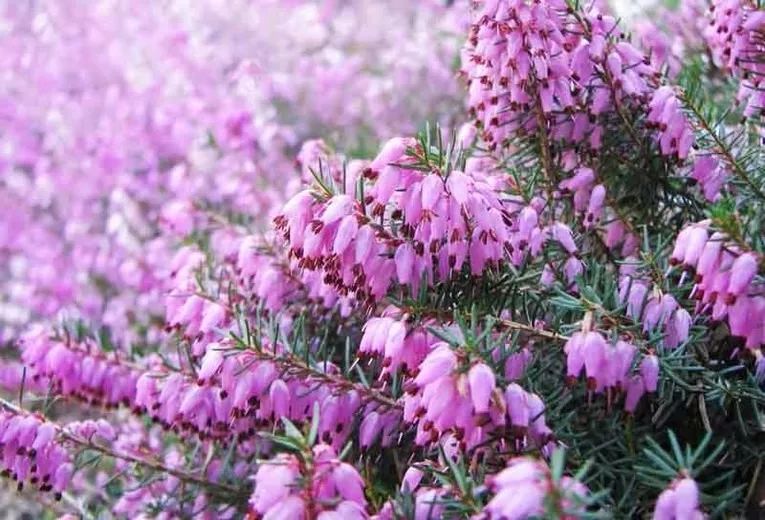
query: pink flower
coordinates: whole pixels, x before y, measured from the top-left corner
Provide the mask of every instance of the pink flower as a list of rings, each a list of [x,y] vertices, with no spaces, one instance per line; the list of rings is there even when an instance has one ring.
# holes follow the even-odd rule
[[[566,343],[564,347],[564,351],[567,355],[567,375],[570,381],[572,382],[578,378],[584,366],[585,361],[583,355],[584,333],[576,331]]]
[[[692,479],[686,477],[677,482],[675,488],[675,517],[679,519],[682,518],[694,518],[699,506],[699,491],[696,482]]]
[[[272,411],[274,417],[287,417],[291,399],[289,389],[286,383],[282,379],[277,379],[271,383],[269,390],[269,398],[271,403]]]
[[[683,308],[676,310],[667,325],[667,335],[665,339],[665,345],[671,348],[674,348],[686,341],[689,336],[692,319],[690,314]]]
[[[550,237],[554,240],[560,243],[564,250],[570,254],[573,254],[577,252],[577,247],[574,241],[572,233],[570,228],[564,224],[560,223],[555,223],[550,228]]]
[[[403,491],[407,491],[412,492],[416,490],[420,482],[423,477],[423,472],[417,468],[411,465],[406,471],[402,480],[401,489]]]
[[[326,206],[321,216],[321,220],[326,226],[334,223],[346,216],[350,214],[353,208],[354,202],[353,197],[342,194],[332,197]]]
[[[477,135],[477,131],[476,126],[470,123],[466,123],[461,126],[457,136],[457,142],[462,150],[466,150],[470,148],[475,141]]]
[[[317,520],[366,520],[368,516],[364,508],[356,502],[348,501],[344,501],[339,503],[333,511],[323,511],[318,515]]]
[[[362,506],[366,506],[366,500],[364,496],[364,481],[354,467],[346,463],[338,463],[332,472],[331,477],[338,494],[344,499],[355,503]]]
[[[576,499],[582,500],[587,493],[587,489],[582,484],[567,476],[561,479],[559,489],[551,479],[550,471],[544,462],[527,457],[517,457],[510,460],[506,469],[495,475],[487,477],[486,484],[495,494],[483,510],[493,518],[503,518],[521,520],[532,517],[545,517],[550,515],[552,511],[565,509],[569,514],[574,514],[582,507],[576,503]]]
[[[602,215],[606,192],[605,187],[601,184],[594,186],[591,194],[587,211],[586,222],[587,226],[593,225],[599,221]]]
[[[528,403],[528,397],[526,392],[516,383],[512,383],[505,389],[505,398],[508,412],[512,425],[524,428],[528,427],[530,419],[530,413]]]
[[[594,383],[601,377],[601,371],[605,358],[607,345],[602,335],[597,332],[587,332],[582,345],[582,355],[584,359],[585,368],[588,379]]]
[[[410,139],[398,137],[396,137],[385,143],[377,157],[370,163],[369,168],[374,171],[379,171],[389,164],[397,162],[403,157],[407,148],[413,144]]]
[[[468,378],[472,402],[476,413],[484,413],[488,411],[489,407],[489,403],[496,384],[494,373],[488,366],[482,363],[478,363],[471,368],[468,374]]]
[[[415,255],[413,247],[409,243],[405,243],[397,248],[394,258],[396,266],[396,270],[399,283],[404,284],[409,284],[412,280],[415,259]]]
[[[457,360],[453,351],[449,345],[443,342],[436,344],[431,352],[425,359],[421,365],[417,376],[414,381],[418,386],[422,387],[438,379],[451,373],[456,366]]]
[[[644,387],[647,392],[655,392],[657,388],[659,369],[659,360],[655,355],[651,354],[644,357],[640,365],[640,373],[643,380]]]
[[[281,519],[302,520],[305,516],[305,505],[302,499],[297,496],[289,496],[288,498],[278,503],[263,515],[263,520],[283,520]]]
[[[415,501],[414,520],[429,520],[440,517],[443,510],[443,500],[440,496],[444,491],[433,489],[423,489],[416,494]]]
[[[435,207],[440,198],[444,192],[444,184],[441,178],[437,175],[428,175],[423,179],[422,190],[422,206],[423,210],[432,211]]]
[[[660,494],[656,503],[653,516],[654,520],[678,520],[682,519],[695,520],[700,520],[706,517],[699,509],[699,493],[698,486],[694,480],[689,477],[684,477],[672,482],[669,487]]]
[[[665,489],[659,496],[654,509],[653,520],[675,520],[675,511],[677,499],[676,494],[674,489]]]
[[[645,385],[641,376],[632,376],[627,383],[627,392],[624,405],[625,409],[628,413],[634,413],[641,398],[645,392]]]
[[[585,167],[581,167],[576,170],[576,172],[574,176],[565,180],[560,183],[560,188],[563,190],[567,190],[572,192],[576,192],[582,189],[587,188],[594,183],[595,177],[594,171],[590,168]]]
[[[213,302],[206,302],[202,314],[202,318],[199,327],[199,332],[205,334],[220,326],[224,322],[226,315],[226,309],[220,304]]]
[[[696,158],[691,175],[701,186],[707,200],[713,201],[717,199],[724,183],[727,177],[727,171],[723,165],[712,155],[705,155]]]
[[[738,256],[731,267],[731,275],[728,287],[728,293],[735,295],[743,294],[757,272],[758,268],[758,258],[752,253],[747,252]]]
[[[219,345],[213,343],[213,344],[208,345],[208,350],[203,358],[201,366],[198,372],[198,384],[203,385],[211,380],[212,376],[219,370],[222,365],[224,360],[223,353],[218,349]]]
[[[366,448],[372,445],[376,439],[380,434],[381,429],[380,420],[380,415],[374,411],[364,416],[361,423],[359,433],[359,440],[361,448]]]
[[[344,217],[341,221],[334,239],[333,248],[333,253],[340,255],[344,253],[356,236],[358,229],[358,223],[355,215],[349,215]]]
[[[662,154],[667,155],[674,155],[681,159],[685,159],[694,141],[692,128],[682,111],[680,102],[671,87],[667,86],[657,88],[649,105],[650,110],[647,120],[659,128],[659,141]]]

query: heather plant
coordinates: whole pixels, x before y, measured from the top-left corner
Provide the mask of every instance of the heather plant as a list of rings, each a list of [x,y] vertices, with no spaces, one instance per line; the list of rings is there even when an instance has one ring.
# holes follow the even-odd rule
[[[50,516],[91,518],[408,519],[646,518],[675,519],[759,517],[763,512],[763,421],[765,362],[765,159],[762,154],[765,9],[755,0],[682,1],[659,8],[665,17],[625,24],[604,3],[573,0],[491,0],[444,2],[308,0],[125,2],[16,2],[3,7],[0,29],[0,169],[3,349],[0,353],[0,472],[19,495],[40,502]]]

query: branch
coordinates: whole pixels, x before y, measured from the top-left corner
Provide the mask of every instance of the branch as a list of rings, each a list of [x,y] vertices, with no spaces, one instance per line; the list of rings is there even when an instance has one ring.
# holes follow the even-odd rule
[[[547,188],[548,198],[551,202],[553,199],[552,193],[557,185],[557,180],[553,170],[550,140],[547,131],[547,120],[542,109],[541,98],[537,97],[535,105],[535,111],[541,150],[541,159],[543,171],[548,184]]]
[[[249,496],[250,491],[225,484],[212,482],[189,473],[185,471],[167,466],[161,461],[144,458],[97,443],[90,439],[78,435],[55,423],[51,422],[63,439],[83,448],[97,451],[107,456],[136,464],[171,475],[181,480],[204,487],[220,495],[228,495],[240,498],[245,498]],[[0,406],[18,415],[27,415],[31,413],[0,397]]]
[[[498,320],[499,326],[507,329],[523,331],[536,336],[557,341],[567,341],[570,337],[556,332],[546,330],[522,323],[509,320]]]
[[[337,378],[329,374],[322,372],[311,367],[299,360],[292,354],[288,352],[280,354],[263,349],[251,348],[251,352],[264,359],[284,365],[289,373],[303,377],[308,377],[330,385],[341,390],[350,391],[355,391],[365,396],[370,400],[392,409],[403,409],[403,406],[398,402],[390,397],[379,391],[351,381],[343,378]],[[236,341],[241,341],[237,337]]]

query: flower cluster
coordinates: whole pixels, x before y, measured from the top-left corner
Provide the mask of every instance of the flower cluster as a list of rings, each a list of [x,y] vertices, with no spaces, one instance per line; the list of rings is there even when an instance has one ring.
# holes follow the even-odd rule
[[[757,350],[765,341],[765,298],[762,293],[762,284],[759,279],[759,271],[762,260],[758,254],[750,251],[742,251],[721,232],[709,233],[709,222],[705,221],[687,227],[679,233],[670,260],[693,272],[694,282],[693,296],[698,300],[697,311],[710,312],[713,319],[718,320],[728,319],[731,335],[744,338],[746,348]]]
[[[391,316],[371,317],[364,325],[364,332],[359,345],[359,356],[381,356],[383,360],[383,370],[380,377],[394,373],[400,367],[410,374],[415,373],[437,340],[423,327],[418,327],[413,330],[408,330],[405,321]]]
[[[94,342],[84,343],[77,343],[51,339],[46,331],[39,330],[27,334],[20,343],[23,362],[33,380],[40,384],[48,384],[59,394],[79,400],[94,406],[115,407],[120,405],[127,406],[134,402],[137,382],[141,373],[135,368],[116,357],[110,358],[100,353],[100,348]]]
[[[580,482],[568,476],[564,476],[558,481],[554,480],[548,467],[544,462],[528,457],[517,457],[509,461],[507,467],[497,474],[487,477],[486,484],[494,494],[478,518],[505,518],[509,520],[520,520],[551,515],[557,518],[579,518],[586,509],[584,499],[588,493],[587,488]]]
[[[455,350],[444,341],[433,345],[430,352],[420,365],[404,399],[404,421],[417,423],[416,443],[421,444],[438,441],[444,433],[450,432],[464,450],[482,444],[490,433],[498,428],[511,427],[520,446],[528,441],[539,447],[545,446],[551,439],[552,433],[546,424],[544,416],[545,405],[537,395],[527,392],[516,383],[512,383],[503,391],[497,384],[496,377],[491,368],[479,361],[468,367],[464,367],[464,354]]]
[[[722,161],[713,155],[706,155],[696,158],[691,173],[691,177],[699,183],[706,198],[711,201],[717,200],[722,189],[726,182],[728,175],[728,169]]]
[[[748,0],[716,0],[711,3],[709,24],[704,33],[715,63],[724,69],[734,74],[741,79],[738,100],[747,102],[743,113],[747,117],[761,118],[765,99],[761,90],[762,77],[765,69],[761,58],[765,52],[765,14]]]
[[[584,143],[595,150],[601,148],[604,128],[597,120],[616,108],[617,104],[645,101],[650,94],[655,72],[642,53],[628,42],[619,40],[621,33],[614,18],[594,11],[577,18],[572,16],[563,0],[547,0],[531,3],[520,0],[500,0],[482,3],[474,16],[467,45],[463,53],[463,70],[469,85],[469,107],[481,127],[483,137],[492,148],[501,145],[509,137],[538,130],[546,132],[549,121],[551,134],[557,140]]]
[[[338,459],[335,450],[328,445],[320,444],[313,447],[309,458],[286,454],[278,455],[273,459],[262,463],[254,477],[255,490],[249,501],[249,506],[252,512],[261,515],[265,519],[292,519],[315,518],[322,520],[348,519],[361,520],[366,518],[364,490],[364,481],[353,466]]]
[[[86,422],[77,428],[80,434],[92,436],[77,438],[88,441],[88,446],[107,446],[116,456],[113,470],[126,474],[126,492],[119,497],[112,509],[114,514],[127,517],[140,514],[148,508],[161,506],[163,514],[179,516],[191,511],[204,511],[207,517],[227,518],[232,516],[234,510],[230,505],[215,503],[214,489],[228,478],[245,479],[250,475],[248,465],[242,461],[237,462],[229,471],[225,471],[220,458],[211,458],[199,475],[205,479],[206,486],[192,498],[186,497],[180,491],[189,482],[185,468],[190,462],[199,463],[199,456],[190,455],[177,445],[164,445],[162,432],[159,427],[145,428],[139,418],[121,420],[118,427],[111,431],[104,428],[93,434],[93,425]],[[130,469],[136,461],[142,461],[148,457],[165,471],[163,477],[147,481],[140,473],[134,474]],[[108,485],[111,478],[111,471],[102,471],[94,478],[99,484]]]
[[[481,171],[423,172],[416,164],[417,154],[425,152],[413,140],[396,138],[388,142],[377,156],[364,170],[364,177],[373,181],[364,190],[364,199],[360,201],[345,193],[323,198],[310,190],[301,191],[289,201],[275,221],[300,269],[321,271],[325,283],[333,285],[340,294],[353,294],[358,301],[372,303],[386,294],[394,279],[416,292],[421,284],[447,279],[467,265],[475,277],[505,260],[519,266],[528,256],[537,256],[548,238],[558,241],[570,255],[577,251],[570,229],[560,222],[546,228],[541,222],[539,213],[544,203],[539,199],[526,206],[521,200],[502,197],[498,180]]]
[[[117,434],[113,426],[103,418],[98,420],[88,420],[72,422],[68,423],[66,427],[67,432],[75,435],[89,441],[95,441],[105,443],[115,442]]]
[[[659,141],[662,154],[670,156],[676,156],[681,160],[686,159],[694,142],[694,135],[689,123],[681,108],[681,104],[672,88],[668,86],[661,86],[654,92],[649,105],[650,110],[647,116],[648,123],[659,131]]]
[[[663,335],[663,346],[670,349],[675,348],[684,343],[689,337],[692,318],[689,312],[678,303],[674,296],[664,293],[655,286],[639,276],[635,269],[634,258],[632,262],[627,262],[622,265],[618,296],[621,303],[626,306],[626,314],[636,322],[641,324],[644,333],[649,334],[655,331],[660,331]]]
[[[238,250],[235,264],[243,297],[261,300],[269,311],[279,311],[288,300],[291,294],[296,291],[296,284],[289,270],[285,268],[286,260],[269,253],[269,247],[258,237],[250,235],[242,239]]]
[[[639,400],[645,392],[656,392],[659,373],[659,364],[656,355],[645,355],[640,362],[639,374],[632,374],[632,367],[636,360],[637,348],[631,343],[621,340],[611,344],[598,331],[576,332],[566,343],[564,349],[567,356],[567,377],[574,382],[584,370],[587,382],[588,389],[598,393],[609,391],[625,391],[625,409],[629,412],[634,412]]]
[[[397,413],[395,403],[389,400],[366,402],[367,393],[341,378],[337,367],[330,365],[309,367],[282,351],[242,352],[225,345],[209,344],[194,378],[178,372],[145,372],[136,384],[135,405],[140,412],[147,413],[163,427],[187,434],[193,434],[203,439],[218,439],[226,443],[236,437],[240,442],[257,436],[258,428],[284,417],[299,423],[311,420],[315,405],[319,407],[320,419],[318,434],[323,440],[339,449],[346,441],[354,426],[354,417],[364,411],[366,429],[362,423],[362,444],[369,445],[384,431],[382,442],[391,443]]]
[[[34,415],[21,415],[1,409],[0,414],[0,452],[2,456],[1,464],[3,476],[8,476],[18,483],[18,490],[23,489],[25,481],[43,492],[53,492],[57,500],[61,498],[61,494],[67,488],[74,470],[68,451],[56,440],[59,434],[57,426]]]
[[[700,0],[687,0],[682,2],[673,9],[662,4],[652,5],[652,11],[649,16],[643,17],[636,21],[634,29],[642,48],[645,49],[651,60],[651,64],[658,70],[664,69],[670,79],[675,79],[681,70],[685,59],[704,48],[703,34],[706,28],[707,22],[705,15],[708,7],[707,2]]]
[[[562,195],[571,196],[574,210],[582,219],[582,224],[585,229],[598,229],[603,243],[608,248],[623,257],[634,254],[637,248],[637,238],[635,234],[629,231],[628,227],[623,220],[619,218],[607,204],[607,190],[604,184],[598,182],[595,171],[591,168],[582,164],[573,151],[567,151],[563,153],[564,163],[564,169],[570,176],[559,183],[558,187]]]

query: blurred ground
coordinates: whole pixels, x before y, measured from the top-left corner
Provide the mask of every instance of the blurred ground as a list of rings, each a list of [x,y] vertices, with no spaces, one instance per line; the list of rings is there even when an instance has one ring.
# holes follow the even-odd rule
[[[28,497],[21,495],[16,491],[15,486],[11,487],[10,481],[3,478],[0,482],[0,520],[31,520],[40,519],[44,510],[39,503]]]

